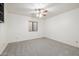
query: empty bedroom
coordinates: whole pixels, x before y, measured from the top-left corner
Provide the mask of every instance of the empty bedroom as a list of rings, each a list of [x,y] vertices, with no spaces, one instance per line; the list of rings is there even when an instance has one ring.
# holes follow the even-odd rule
[[[79,3],[0,3],[0,56],[79,56]]]

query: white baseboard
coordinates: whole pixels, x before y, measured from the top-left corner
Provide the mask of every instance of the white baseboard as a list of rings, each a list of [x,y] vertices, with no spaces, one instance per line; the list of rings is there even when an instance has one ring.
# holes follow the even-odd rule
[[[30,39],[26,39],[15,41],[9,42],[7,43],[12,43],[24,41],[31,40],[43,38],[46,38],[44,37],[40,37],[36,38]]]
[[[79,48],[79,46],[75,44],[62,40],[57,40],[52,38],[46,37],[47,38],[53,40],[66,44],[74,47]]]

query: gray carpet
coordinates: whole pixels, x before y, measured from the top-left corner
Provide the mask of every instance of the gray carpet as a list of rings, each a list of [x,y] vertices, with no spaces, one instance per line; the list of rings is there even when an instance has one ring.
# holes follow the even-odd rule
[[[19,42],[11,43],[10,42],[2,54],[2,56],[78,56],[79,54],[79,48],[73,47],[59,42],[49,39],[43,38],[39,38],[41,39],[36,39],[23,41]]]

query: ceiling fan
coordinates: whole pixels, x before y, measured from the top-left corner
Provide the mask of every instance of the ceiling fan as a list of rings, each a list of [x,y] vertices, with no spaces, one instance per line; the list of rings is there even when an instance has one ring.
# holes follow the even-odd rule
[[[43,8],[37,8],[39,9],[35,9],[36,15],[36,17],[40,18],[47,15],[48,10],[47,10]]]
[[[36,3],[31,6],[30,7],[32,10],[30,13],[37,18],[41,18],[45,16],[47,16],[48,12],[47,6],[49,5],[45,3]],[[33,6],[33,7],[32,8],[32,6]]]

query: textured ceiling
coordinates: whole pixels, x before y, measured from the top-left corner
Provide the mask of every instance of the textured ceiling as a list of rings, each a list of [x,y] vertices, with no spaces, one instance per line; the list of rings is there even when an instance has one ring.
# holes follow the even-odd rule
[[[57,15],[61,14],[65,12],[67,12],[74,9],[79,8],[79,3],[43,3],[39,5],[39,2],[38,4],[36,3],[6,3],[5,6],[6,6],[6,10],[11,13],[21,14],[24,15],[29,16],[35,18],[36,18],[36,14],[35,16],[34,11],[36,8],[44,8],[48,10],[47,16],[42,17],[41,19],[48,19]]]

